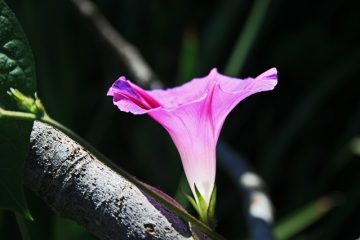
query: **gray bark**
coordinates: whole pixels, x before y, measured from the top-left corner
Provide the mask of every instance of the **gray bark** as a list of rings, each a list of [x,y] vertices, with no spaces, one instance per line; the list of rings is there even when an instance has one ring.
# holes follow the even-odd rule
[[[74,220],[83,226],[100,239],[135,239],[193,239],[192,234],[188,224],[165,208],[152,198],[141,192],[138,188],[98,160],[71,139],[61,132],[43,123],[35,121],[31,137],[31,148],[25,166],[25,184],[41,198],[58,214]]]

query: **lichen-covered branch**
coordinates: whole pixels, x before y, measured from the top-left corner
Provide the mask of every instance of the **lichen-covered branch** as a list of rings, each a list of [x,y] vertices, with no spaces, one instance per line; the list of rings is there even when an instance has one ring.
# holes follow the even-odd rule
[[[25,166],[25,184],[41,198],[58,214],[73,219],[95,235],[100,239],[108,240],[119,239],[167,239],[171,240],[178,239],[193,239],[191,230],[186,222],[172,213],[150,197],[141,192],[138,188],[95,158],[78,144],[61,132],[46,124],[35,121],[31,137],[31,148]]]

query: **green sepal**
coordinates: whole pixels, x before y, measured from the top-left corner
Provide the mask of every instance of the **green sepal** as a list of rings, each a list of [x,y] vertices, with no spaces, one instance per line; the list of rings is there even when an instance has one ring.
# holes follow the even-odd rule
[[[196,184],[194,184],[194,188],[195,190],[198,208],[199,211],[198,211],[201,222],[202,221],[208,225],[207,212],[208,207],[205,200],[201,194],[196,186]]]
[[[195,199],[187,194],[185,192],[184,194],[185,196],[196,211],[198,213],[200,220],[212,228],[215,228],[216,224],[215,214],[216,196],[217,190],[215,185],[214,187],[211,194],[209,205],[208,205],[198,189],[194,183],[195,195]]]
[[[212,192],[210,199],[210,200],[207,212],[208,223],[210,227],[214,229],[216,225],[215,211],[216,201],[217,189],[216,185],[215,185]]]
[[[38,111],[41,115],[42,116],[48,115],[47,114],[45,108],[43,104],[39,98],[38,97],[37,93],[35,92],[34,96],[35,98],[35,105]]]
[[[200,215],[200,214],[197,203],[196,202],[194,198],[189,195],[185,193],[183,193],[184,195],[190,203],[192,206],[196,211],[199,215]]]
[[[23,93],[16,89],[12,88],[10,88],[7,92],[8,95],[14,100],[15,100],[18,106],[18,108],[24,111],[29,112],[36,114],[37,114],[37,110],[34,99],[23,94]]]
[[[34,94],[34,98],[27,96],[17,89],[11,88],[7,91],[7,93],[17,104],[19,109],[23,110],[24,111],[32,113],[39,117],[39,118],[45,116],[46,114],[45,108],[40,99],[38,98],[37,93]]]

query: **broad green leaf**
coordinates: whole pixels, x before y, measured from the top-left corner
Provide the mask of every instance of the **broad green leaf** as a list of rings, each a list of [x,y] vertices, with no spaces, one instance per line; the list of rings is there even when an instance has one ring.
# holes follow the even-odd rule
[[[27,95],[33,95],[36,89],[34,61],[29,45],[21,27],[14,14],[4,1],[0,0],[0,107],[10,110],[17,110],[16,103],[7,95],[7,91],[11,88],[15,88]],[[26,203],[23,191],[22,180],[22,167],[28,151],[29,143],[29,138],[33,123],[22,121],[0,119],[0,209],[8,209],[22,213],[27,217],[31,219]]]
[[[334,199],[327,197],[323,197],[319,199],[300,209],[296,212],[282,220],[281,222],[276,225],[275,229],[275,233],[276,239],[281,240],[288,239],[299,233],[309,226],[317,221],[326,214],[329,210],[333,208],[334,204]]]

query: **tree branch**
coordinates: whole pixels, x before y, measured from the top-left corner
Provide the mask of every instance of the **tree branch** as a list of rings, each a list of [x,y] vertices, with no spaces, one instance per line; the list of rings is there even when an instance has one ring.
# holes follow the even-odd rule
[[[142,193],[139,189],[95,158],[75,142],[64,134],[48,125],[35,121],[31,137],[31,148],[25,166],[25,184],[41,198],[58,214],[75,220],[99,238],[104,240],[123,239],[129,239],[133,240],[140,239],[193,239],[193,234],[187,223],[154,200],[150,197]]]

